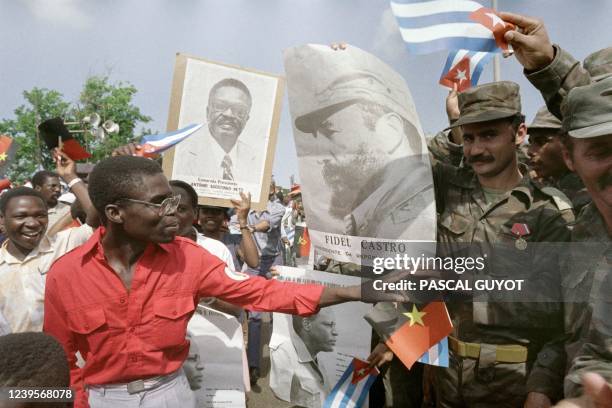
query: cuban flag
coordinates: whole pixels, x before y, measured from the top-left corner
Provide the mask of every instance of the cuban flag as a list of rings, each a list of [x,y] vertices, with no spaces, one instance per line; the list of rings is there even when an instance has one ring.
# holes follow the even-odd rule
[[[368,362],[354,358],[340,379],[325,400],[322,408],[358,408],[362,406],[365,401],[370,388],[375,380],[380,371],[375,367],[370,368]]]
[[[144,136],[141,142],[145,157],[153,156],[162,152],[172,147],[185,139],[200,129],[204,124],[192,124],[180,129],[167,133]]]
[[[418,361],[421,363],[426,364],[442,367],[449,367],[449,358],[448,339],[447,337],[442,340],[433,346],[426,352],[424,353]]]
[[[483,7],[479,2],[468,0],[434,0],[430,1],[414,0],[391,0],[391,10],[397,19],[401,35],[411,53],[424,54],[444,50],[452,50],[465,49],[473,51],[496,52],[500,50],[508,50],[508,46],[503,37],[506,31],[514,29],[514,25],[504,22],[494,10]]]
[[[439,83],[447,88],[452,89],[454,84],[457,84],[457,91],[461,92],[471,87],[477,85],[481,74],[486,64],[490,61],[494,54],[486,52],[477,52],[465,50],[459,50],[450,52],[443,70]]]

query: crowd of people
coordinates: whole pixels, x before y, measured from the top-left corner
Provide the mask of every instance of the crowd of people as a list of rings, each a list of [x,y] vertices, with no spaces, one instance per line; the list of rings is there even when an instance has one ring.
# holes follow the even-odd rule
[[[246,333],[245,388],[256,383],[261,374],[261,312],[272,311],[308,316],[329,305],[356,300],[374,303],[393,319],[393,308],[385,308],[385,302],[412,301],[404,294],[363,291],[361,286],[337,288],[281,282],[272,278],[274,265],[294,265],[294,227],[303,214],[271,185],[266,210],[252,210],[249,193],[232,202],[233,209],[198,205],[198,195],[189,183],[166,179],[157,161],[135,156],[137,145],[126,145],[98,163],[85,181],[77,175],[75,163],[58,148],[53,151],[56,169],[37,172],[31,179],[31,186],[9,188],[0,196],[0,220],[4,240],[0,255],[0,386],[73,387],[76,407],[193,407],[196,403],[182,367],[189,354],[186,325],[200,303],[243,318]],[[441,407],[612,407],[612,328],[611,323],[612,247],[612,47],[595,52],[582,63],[550,41],[542,21],[503,12],[501,17],[522,29],[504,34],[530,83],[540,91],[545,103],[530,124],[525,123],[518,84],[504,80],[450,93],[445,103],[450,127],[429,140],[437,214],[439,255],[453,257],[468,244],[512,243],[519,252],[542,243],[569,243],[565,252],[530,261],[526,274],[544,286],[558,285],[560,300],[544,303],[449,302],[448,306],[454,328],[449,340],[450,366],[446,368],[418,365],[408,371],[383,342],[387,333],[379,333],[368,360],[382,369],[382,383],[371,391],[370,406],[419,407],[425,404]],[[362,267],[326,259],[317,269],[350,274]],[[305,352],[322,349],[303,338]]]

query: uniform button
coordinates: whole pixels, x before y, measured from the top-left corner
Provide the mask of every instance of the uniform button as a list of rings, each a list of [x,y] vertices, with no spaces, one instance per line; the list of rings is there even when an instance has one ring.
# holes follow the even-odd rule
[[[123,304],[127,301],[126,300],[125,298],[121,298],[120,301],[121,304]]]
[[[89,325],[87,324],[86,323],[84,327],[86,327],[84,328],[88,330],[89,329]]]
[[[175,310],[171,313],[175,316],[177,315],[177,311]]]

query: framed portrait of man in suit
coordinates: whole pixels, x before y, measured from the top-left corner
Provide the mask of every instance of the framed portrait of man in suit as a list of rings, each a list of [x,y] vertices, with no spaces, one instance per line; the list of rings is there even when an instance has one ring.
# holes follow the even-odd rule
[[[164,154],[163,166],[167,178],[182,180],[191,184],[199,195],[199,204],[231,207],[230,199],[239,198],[240,191],[252,193],[252,209],[264,209],[268,200],[268,193],[274,156],[284,82],[280,76],[215,62],[179,53],[176,58],[168,124],[168,130],[175,130],[194,123],[203,123],[202,128]]]

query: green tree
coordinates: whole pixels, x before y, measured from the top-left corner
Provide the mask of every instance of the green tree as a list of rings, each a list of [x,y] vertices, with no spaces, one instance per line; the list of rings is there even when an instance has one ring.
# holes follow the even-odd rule
[[[22,92],[26,103],[15,109],[15,118],[7,120],[0,121],[0,133],[5,133],[13,137],[18,146],[15,158],[8,171],[8,176],[12,181],[20,183],[29,178],[41,166],[45,168],[53,168],[52,159],[43,142],[37,138],[37,124],[48,119],[59,116],[65,116],[70,110],[70,104],[63,100],[63,95],[57,91],[40,88],[33,88],[32,90]]]
[[[150,129],[141,129],[139,136],[135,136],[135,130],[139,123],[145,124],[151,121],[150,117],[142,114],[139,108],[133,104],[132,99],[137,92],[136,88],[132,85],[121,82],[114,84],[110,82],[108,76],[92,76],[86,80],[77,105],[73,112],[73,116],[79,119],[97,112],[102,118],[102,123],[107,120],[111,120],[119,125],[120,132],[108,135],[102,140],[96,139],[85,133],[83,142],[94,157],[90,160],[96,162],[110,155],[113,149],[117,147],[133,141],[139,140],[142,135],[150,133]]]
[[[11,164],[7,175],[14,182],[21,183],[30,177],[41,166],[51,170],[54,166],[44,143],[37,138],[37,125],[43,121],[58,116],[69,122],[79,122],[86,116],[95,113],[101,115],[102,121],[111,120],[118,124],[120,128],[119,133],[109,134],[102,140],[94,138],[88,131],[87,125],[69,125],[70,130],[86,131],[73,134],[93,156],[89,161],[96,162],[103,158],[108,157],[114,148],[132,141],[138,140],[142,135],[150,133],[150,129],[141,129],[138,136],[134,136],[137,126],[150,122],[151,118],[141,113],[139,108],[134,105],[132,99],[137,90],[132,84],[120,82],[112,84],[107,76],[92,76],[86,80],[78,101],[74,104],[65,100],[62,94],[54,90],[35,88],[23,93],[26,103],[15,109],[13,119],[0,120],[0,133],[5,133],[13,137],[19,146],[15,159]]]

